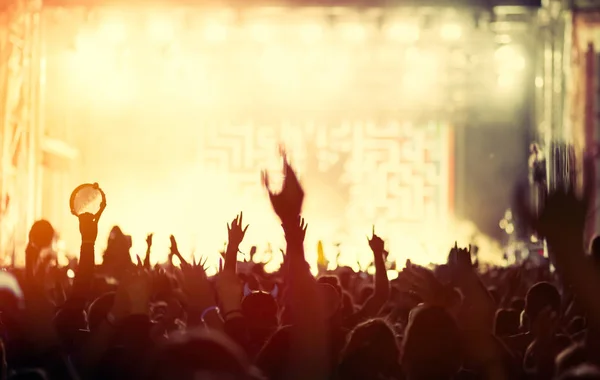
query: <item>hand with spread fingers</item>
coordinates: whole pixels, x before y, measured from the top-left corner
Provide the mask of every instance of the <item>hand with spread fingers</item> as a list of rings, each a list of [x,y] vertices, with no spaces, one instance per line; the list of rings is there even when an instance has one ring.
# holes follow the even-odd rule
[[[285,151],[282,147],[280,151],[283,161],[283,173],[284,179],[282,188],[279,193],[275,193],[270,186],[270,182],[268,174],[264,170],[262,173],[263,184],[267,190],[271,204],[275,212],[283,223],[294,223],[301,213],[304,197],[304,191],[289,161]]]
[[[243,227],[243,212],[239,212],[241,213],[233,219],[231,223],[227,225],[228,235],[228,241],[229,245],[239,247],[244,238],[249,225]]]

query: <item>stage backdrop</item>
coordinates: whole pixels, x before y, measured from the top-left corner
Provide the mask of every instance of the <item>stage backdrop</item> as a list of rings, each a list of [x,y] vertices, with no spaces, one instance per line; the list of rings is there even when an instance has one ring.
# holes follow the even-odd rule
[[[166,258],[169,234],[176,234],[184,251],[207,255],[215,265],[226,236],[226,224],[241,210],[250,224],[247,241],[264,247],[270,241],[276,253],[282,245],[282,234],[260,183],[260,171],[265,168],[275,174],[280,166],[277,155],[281,142],[288,148],[307,190],[306,218],[309,224],[307,247],[309,256],[314,258],[317,240],[325,240],[326,254],[333,260],[337,243],[345,243],[341,264],[366,263],[371,257],[365,238],[375,223],[377,232],[388,240],[390,251],[402,265],[407,257],[419,263],[443,262],[454,239],[471,238],[448,230],[453,198],[453,128],[442,115],[451,115],[447,86],[454,81],[472,78],[451,76],[446,69],[462,59],[459,53],[446,60],[436,58],[450,47],[430,43],[426,48],[382,36],[374,22],[358,19],[327,23],[314,16],[294,12],[287,21],[237,20],[234,14],[186,13],[185,9],[173,9],[170,15],[155,12],[121,11],[108,7],[97,10],[48,9],[45,15],[46,62],[45,103],[46,132],[53,136],[72,131],[70,139],[82,152],[70,179],[73,187],[83,181],[98,181],[107,193],[108,205],[100,227],[102,238],[115,223],[133,236],[135,253],[143,253],[145,233],[156,232],[154,259]],[[61,232],[70,249],[77,249],[77,228],[74,221]],[[488,103],[487,98],[478,95],[479,102]]]

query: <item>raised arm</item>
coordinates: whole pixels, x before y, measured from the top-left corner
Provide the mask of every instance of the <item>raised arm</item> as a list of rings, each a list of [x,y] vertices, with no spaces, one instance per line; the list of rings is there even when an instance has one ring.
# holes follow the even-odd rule
[[[375,234],[375,227],[373,226],[371,239],[367,237],[368,243],[374,256],[375,274],[375,287],[374,292],[367,300],[361,309],[351,317],[350,324],[355,324],[368,318],[375,317],[388,300],[390,295],[390,286],[387,273],[387,269],[385,265],[385,257],[384,242],[380,237]]]
[[[268,193],[273,209],[281,221],[285,234],[287,246],[286,250],[287,284],[287,302],[286,307],[290,307],[293,328],[291,345],[292,349],[291,355],[292,359],[287,378],[292,379],[327,379],[330,373],[328,356],[329,350],[328,330],[323,306],[315,280],[312,276],[304,256],[303,243],[306,231],[306,226],[300,216],[304,198],[304,192],[284,152],[282,150],[284,182],[280,193],[274,193],[270,188],[268,175],[263,172],[263,181]]]
[[[244,348],[248,347],[246,328],[246,322],[243,315],[241,306],[243,295],[243,285],[237,274],[237,255],[239,247],[249,226],[243,227],[243,216],[241,212],[228,226],[228,243],[224,259],[223,270],[217,275],[216,282],[216,289],[217,295],[220,305],[220,310],[224,323],[225,332],[233,339]]]
[[[97,238],[98,230],[98,217],[89,213],[85,213],[79,216],[79,226],[81,237],[81,243],[80,256],[74,280],[71,298],[83,302],[90,296],[93,281],[95,265],[95,242]]]

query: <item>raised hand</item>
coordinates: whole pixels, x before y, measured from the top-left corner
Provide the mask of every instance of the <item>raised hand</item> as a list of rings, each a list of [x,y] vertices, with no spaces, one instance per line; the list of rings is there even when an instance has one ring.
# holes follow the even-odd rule
[[[409,261],[407,261],[406,266],[399,277],[401,278],[401,283],[404,282],[407,287],[419,295],[425,303],[441,306],[451,306],[445,303],[452,301],[452,298],[446,297],[449,293],[445,287],[438,281],[433,272],[423,267],[413,264]]]
[[[180,252],[179,251],[177,243],[175,238],[173,234],[170,237],[170,251],[169,256],[172,260],[172,257],[177,257],[179,260],[182,266],[188,264],[186,260],[182,257]]]
[[[469,270],[473,269],[472,256],[472,248],[469,244],[468,248],[459,248],[457,242],[455,242],[455,246],[451,250],[449,256],[449,260],[448,264],[455,269],[460,270]]]
[[[228,233],[228,240],[230,245],[237,247],[239,247],[239,244],[243,241],[244,237],[249,225],[242,227],[243,223],[243,212],[239,212],[241,213],[235,217],[231,223],[227,225]]]
[[[97,238],[98,230],[98,222],[99,218],[94,215],[90,213],[84,213],[78,216],[79,222],[79,226],[82,242],[83,243],[94,244]]]
[[[302,245],[305,239],[308,225],[302,217],[298,216],[295,222],[289,221],[285,227],[285,231],[286,241],[291,242],[296,245]]]
[[[146,269],[150,269],[151,268],[150,261],[150,256],[153,239],[153,234],[148,234],[146,239],[147,247],[146,253],[143,264]]]
[[[374,254],[383,254],[384,252],[384,241],[380,237],[375,234],[375,226],[373,226],[372,229],[372,234],[371,238],[367,237],[368,243],[370,247]]]
[[[275,212],[284,224],[288,222],[294,223],[301,213],[304,196],[304,191],[295,173],[288,160],[285,150],[280,148],[280,153],[283,159],[283,170],[284,180],[281,192],[275,194],[271,188],[268,174],[263,170],[262,177],[263,183],[268,192],[271,204]]]

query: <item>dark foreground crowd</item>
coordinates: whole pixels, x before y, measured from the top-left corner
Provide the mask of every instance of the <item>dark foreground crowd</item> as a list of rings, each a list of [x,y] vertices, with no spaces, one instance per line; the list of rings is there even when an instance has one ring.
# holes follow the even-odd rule
[[[451,247],[447,263],[431,269],[408,263],[395,280],[388,281],[384,241],[374,232],[368,241],[376,271],[373,277],[342,267],[313,276],[305,259],[303,245],[307,225],[301,217],[304,191],[284,156],[284,183],[281,192],[272,193],[266,174],[263,178],[275,213],[280,219],[286,242],[283,265],[277,273],[266,273],[261,265],[237,264],[238,249],[246,230],[240,214],[228,227],[228,243],[218,275],[208,278],[202,263],[188,262],[179,253],[175,239],[171,237],[171,257],[179,259],[152,267],[150,261],[151,234],[146,255],[135,263],[129,257],[130,241],[117,229],[113,229],[101,266],[95,264],[98,218],[90,214],[79,215],[81,250],[74,277],[41,254],[54,232],[49,222],[37,222],[32,228],[23,271],[13,268],[0,272],[0,379],[25,379],[249,379],[371,379],[375,380],[510,379],[600,379],[600,269],[598,263],[600,244],[593,245],[589,256],[583,240],[588,207],[584,199],[567,190],[549,193],[540,212],[525,218],[540,238],[546,238],[555,272],[546,265],[526,263],[508,268],[479,268],[469,248]]]

